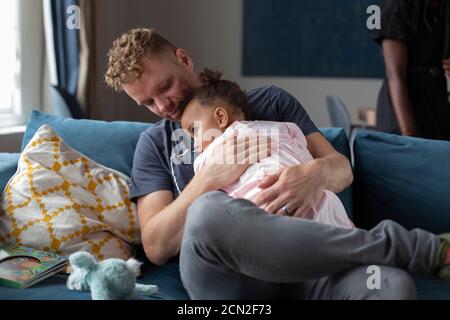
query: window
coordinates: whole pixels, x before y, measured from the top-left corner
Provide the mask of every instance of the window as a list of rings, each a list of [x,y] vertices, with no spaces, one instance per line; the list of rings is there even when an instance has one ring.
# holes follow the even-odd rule
[[[21,109],[20,96],[20,64],[19,53],[18,12],[18,0],[4,0],[0,2],[0,38],[2,42],[0,53],[0,123],[5,122],[11,123],[13,118],[19,117]]]
[[[48,86],[44,81],[44,61],[45,53],[43,23],[43,13],[42,1],[18,0],[0,0],[0,123],[0,128],[17,126],[26,124],[32,109],[41,109],[43,101],[43,89]]]

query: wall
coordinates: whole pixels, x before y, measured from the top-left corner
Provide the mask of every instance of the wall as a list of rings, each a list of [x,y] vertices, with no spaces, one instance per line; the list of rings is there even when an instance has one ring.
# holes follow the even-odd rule
[[[16,153],[20,153],[21,145],[25,128],[25,126],[16,126],[18,127],[4,128],[0,129],[0,152]]]
[[[224,71],[224,76],[238,82],[244,89],[249,89],[270,83],[280,86],[294,95],[304,106],[314,121],[320,126],[330,125],[325,103],[325,95],[338,95],[349,108],[353,120],[357,122],[357,108],[363,106],[375,106],[378,92],[381,85],[381,80],[315,78],[263,77],[241,77],[242,20],[243,6],[242,0],[188,0],[167,0],[163,1],[151,0],[97,0],[97,36],[99,72],[97,82],[100,86],[97,92],[97,103],[94,117],[106,119],[130,119],[143,121],[155,119],[145,110],[141,110],[124,94],[115,94],[103,84],[103,74],[106,67],[106,54],[114,39],[127,30],[137,26],[145,26],[154,27],[179,46],[187,50],[192,56],[198,70],[206,66],[219,68]]]
[[[363,106],[375,106],[378,92],[382,80],[279,77],[241,77],[242,31],[243,0],[191,0],[187,1],[177,0],[158,1],[154,0],[97,0],[97,26],[98,52],[97,61],[99,68],[97,79],[97,101],[94,117],[110,120],[117,119],[127,119],[139,121],[150,121],[155,119],[145,110],[140,109],[124,94],[115,94],[103,84],[103,76],[106,65],[106,54],[115,38],[127,30],[137,26],[155,27],[161,33],[191,54],[198,70],[206,66],[219,68],[224,71],[224,76],[238,82],[245,89],[249,89],[270,83],[280,86],[294,95],[303,105],[318,126],[329,126],[330,124],[325,102],[326,95],[339,95],[349,109],[353,120],[357,123],[357,108]]]

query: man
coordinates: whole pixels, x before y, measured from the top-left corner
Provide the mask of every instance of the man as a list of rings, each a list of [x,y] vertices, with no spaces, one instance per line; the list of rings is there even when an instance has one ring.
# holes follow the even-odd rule
[[[106,82],[118,91],[123,90],[139,105],[164,118],[141,135],[136,150],[133,167],[131,193],[137,207],[144,249],[149,260],[160,266],[180,253],[180,267],[183,283],[191,298],[216,299],[276,298],[281,297],[331,299],[399,298],[406,299],[416,298],[414,283],[406,272],[393,267],[402,267],[409,271],[430,274],[439,266],[442,243],[438,237],[422,230],[409,232],[391,221],[382,223],[370,231],[340,229],[297,218],[308,208],[315,205],[324,189],[338,193],[351,184],[353,178],[349,161],[336,151],[318,131],[300,104],[286,92],[273,86],[257,89],[247,93],[251,110],[249,120],[294,121],[306,135],[309,150],[315,159],[306,165],[285,168],[261,183],[260,187],[264,189],[252,202],[230,198],[218,190],[236,180],[248,166],[243,164],[221,165],[213,160],[194,176],[192,164],[178,161],[186,156],[186,152],[180,154],[178,146],[183,137],[178,136],[183,105],[188,101],[190,94],[200,83],[192,61],[187,52],[175,46],[152,29],[138,28],[129,31],[115,41],[110,51]],[[370,290],[367,285],[367,264],[380,264],[382,289]],[[225,152],[235,147],[231,143],[224,146]],[[257,207],[266,203],[266,212]],[[247,145],[247,155],[253,151]]]

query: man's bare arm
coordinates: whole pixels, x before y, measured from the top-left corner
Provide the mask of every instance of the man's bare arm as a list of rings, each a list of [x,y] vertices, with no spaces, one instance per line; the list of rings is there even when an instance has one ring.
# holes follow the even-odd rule
[[[137,205],[138,216],[141,229],[142,241],[144,249],[149,260],[155,264],[160,265],[165,264],[168,260],[179,252],[181,243],[187,210],[194,200],[207,191],[207,189],[202,189],[201,184],[196,184],[193,179],[190,183],[175,201],[172,191],[157,191],[139,199]]]
[[[322,169],[325,189],[337,193],[341,192],[353,182],[353,174],[349,160],[343,155],[335,150],[331,144],[318,132],[310,134],[306,137],[308,145],[308,149]]]

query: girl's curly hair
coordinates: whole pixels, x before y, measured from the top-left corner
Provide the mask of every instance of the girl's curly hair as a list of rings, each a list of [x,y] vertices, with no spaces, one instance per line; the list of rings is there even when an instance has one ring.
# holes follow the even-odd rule
[[[196,99],[202,106],[211,106],[217,103],[218,100],[222,101],[232,108],[235,113],[243,113],[246,118],[247,118],[249,110],[248,109],[248,101],[246,93],[234,82],[227,80],[221,80],[222,72],[205,68],[199,75],[201,86],[193,92],[192,99]]]

